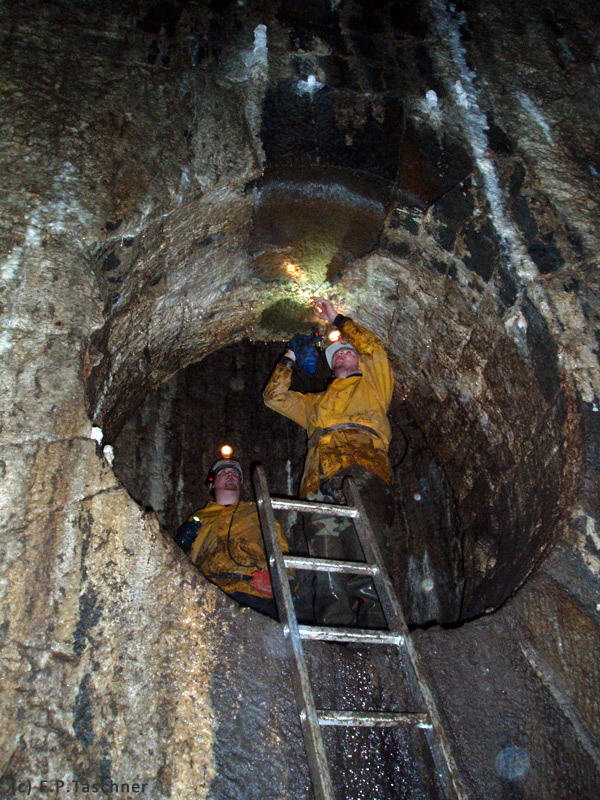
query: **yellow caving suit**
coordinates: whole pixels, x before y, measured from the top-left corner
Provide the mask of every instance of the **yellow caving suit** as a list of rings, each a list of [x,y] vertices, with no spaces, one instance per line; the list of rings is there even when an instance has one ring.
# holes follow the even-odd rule
[[[324,392],[304,394],[290,390],[292,367],[284,361],[276,366],[263,394],[266,406],[296,422],[306,430],[309,438],[300,496],[316,502],[345,503],[342,486],[345,475],[352,476],[359,491],[374,533],[385,558],[393,515],[393,474],[387,453],[391,437],[387,412],[393,393],[393,375],[383,346],[375,336],[350,319],[338,316],[334,324],[343,331],[343,337],[358,351],[360,375],[334,379]],[[373,582],[368,577],[319,572],[314,576],[314,613],[317,624],[383,628],[386,622]],[[311,555],[320,558],[362,561],[363,553],[350,520],[314,514],[305,519],[305,533]],[[349,424],[363,427],[326,431],[332,426]]]
[[[334,380],[324,392],[304,394],[290,390],[293,367],[280,363],[276,366],[263,393],[264,401],[267,407],[291,419],[307,430],[309,439],[318,428],[324,429],[337,424],[351,422],[371,428],[376,434],[361,430],[340,430],[325,434],[308,450],[300,490],[302,498],[315,491],[321,483],[352,464],[363,466],[393,486],[393,476],[387,452],[392,435],[387,414],[393,391],[393,374],[385,351],[380,341],[371,333],[349,318],[341,318],[340,326],[344,337],[358,352],[361,375]]]
[[[190,522],[200,522],[201,526],[192,545],[190,555],[192,560],[208,579],[228,594],[239,592],[262,598],[273,598],[258,515],[255,503],[245,502],[224,506],[212,501],[189,518]],[[288,553],[288,545],[277,522],[279,537],[283,552]]]

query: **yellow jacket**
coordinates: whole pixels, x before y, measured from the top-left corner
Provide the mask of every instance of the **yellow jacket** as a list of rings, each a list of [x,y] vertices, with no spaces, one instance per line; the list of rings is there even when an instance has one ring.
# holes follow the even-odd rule
[[[212,501],[203,508],[193,514],[188,521],[200,522],[201,526],[193,543],[190,554],[192,560],[208,579],[227,593],[242,592],[260,597],[273,598],[260,524],[255,503],[247,502],[224,506]],[[288,552],[288,547],[280,527],[277,523],[279,537],[283,552]]]
[[[393,374],[381,342],[371,333],[350,319],[345,319],[342,325],[344,339],[354,346],[359,354],[359,362],[362,375],[333,380],[324,392],[305,394],[290,390],[292,367],[281,363],[276,366],[263,393],[264,403],[271,409],[291,419],[307,430],[309,440],[314,430],[348,422],[366,426],[376,431],[376,436],[364,430],[338,430],[324,435],[308,450],[300,490],[300,497],[304,497],[318,488],[320,483],[353,464],[364,466],[390,484],[393,484],[393,475],[387,454],[391,437],[391,430],[387,414],[393,391]]]

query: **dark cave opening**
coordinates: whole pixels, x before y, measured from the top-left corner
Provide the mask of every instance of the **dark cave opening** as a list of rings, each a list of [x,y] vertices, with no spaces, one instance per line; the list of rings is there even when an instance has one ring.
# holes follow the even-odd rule
[[[133,497],[142,505],[154,509],[165,529],[173,535],[179,525],[210,498],[203,481],[222,444],[230,443],[247,476],[256,462],[264,465],[273,495],[296,496],[305,453],[305,434],[297,425],[264,407],[260,393],[283,347],[283,343],[253,343],[242,341],[216,352],[182,370],[147,396],[114,441],[115,472]],[[393,434],[389,453],[395,476],[396,513],[393,533],[391,573],[411,624],[452,623],[459,619],[463,580],[460,521],[454,496],[441,465],[432,452],[420,428],[396,392],[389,411]],[[302,391],[322,390],[330,376],[323,357],[314,376],[296,369],[292,388]],[[300,519],[282,519],[293,552],[307,552]],[[244,499],[252,499],[250,480],[245,480]]]

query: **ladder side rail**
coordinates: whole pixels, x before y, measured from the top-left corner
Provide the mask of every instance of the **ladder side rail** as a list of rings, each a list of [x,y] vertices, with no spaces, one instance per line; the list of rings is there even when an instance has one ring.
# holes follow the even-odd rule
[[[346,499],[360,512],[354,523],[357,535],[365,556],[366,562],[377,566],[378,570],[373,578],[389,629],[389,630],[402,636],[406,640],[408,636],[408,630],[400,604],[397,598],[392,582],[386,569],[381,551],[374,535],[360,495],[353,480],[345,477],[343,488]]]
[[[316,800],[335,800],[334,792],[306,662],[281,547],[277,531],[273,509],[264,470],[261,466],[257,466],[254,471],[253,479],[258,511],[270,568],[272,585],[284,632],[291,654],[293,684],[297,705],[300,711],[300,721],[314,793]]]
[[[451,792],[452,800],[469,800],[467,792],[461,779],[431,690],[419,655],[411,639],[395,590],[383,561],[381,551],[374,535],[360,495],[353,480],[347,477],[344,482],[344,492],[347,499],[360,511],[355,523],[355,528],[365,555],[367,562],[376,564],[379,568],[379,573],[373,578],[390,630],[404,636],[404,644],[428,713],[431,721],[437,747],[430,747],[435,759],[437,755],[438,767],[442,766],[446,785]]]
[[[451,749],[450,743],[442,723],[433,695],[426,678],[420,657],[416,651],[409,635],[407,642],[407,650],[431,723],[431,730],[424,730],[439,773],[451,800],[469,800],[469,795],[462,780]]]

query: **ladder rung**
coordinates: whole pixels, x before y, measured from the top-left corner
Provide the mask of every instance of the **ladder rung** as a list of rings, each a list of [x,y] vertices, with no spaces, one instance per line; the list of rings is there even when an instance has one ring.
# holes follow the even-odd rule
[[[377,565],[328,559],[324,559],[299,556],[290,556],[284,555],[284,563],[286,567],[300,569],[329,572],[356,574],[364,574],[373,576],[379,574],[379,569]]]
[[[413,725],[420,728],[431,729],[431,724],[426,713],[406,713],[365,712],[353,711],[323,710],[317,709],[317,717],[321,726],[372,727],[397,727]]]
[[[298,630],[301,639],[343,642],[352,642],[370,644],[399,645],[404,644],[404,636],[386,631],[346,628],[339,628],[299,625]]]
[[[288,510],[298,511],[304,513],[316,513],[327,516],[336,516],[354,518],[358,517],[359,513],[356,508],[347,506],[294,500],[285,498],[277,498],[271,497],[271,504],[273,509]]]

